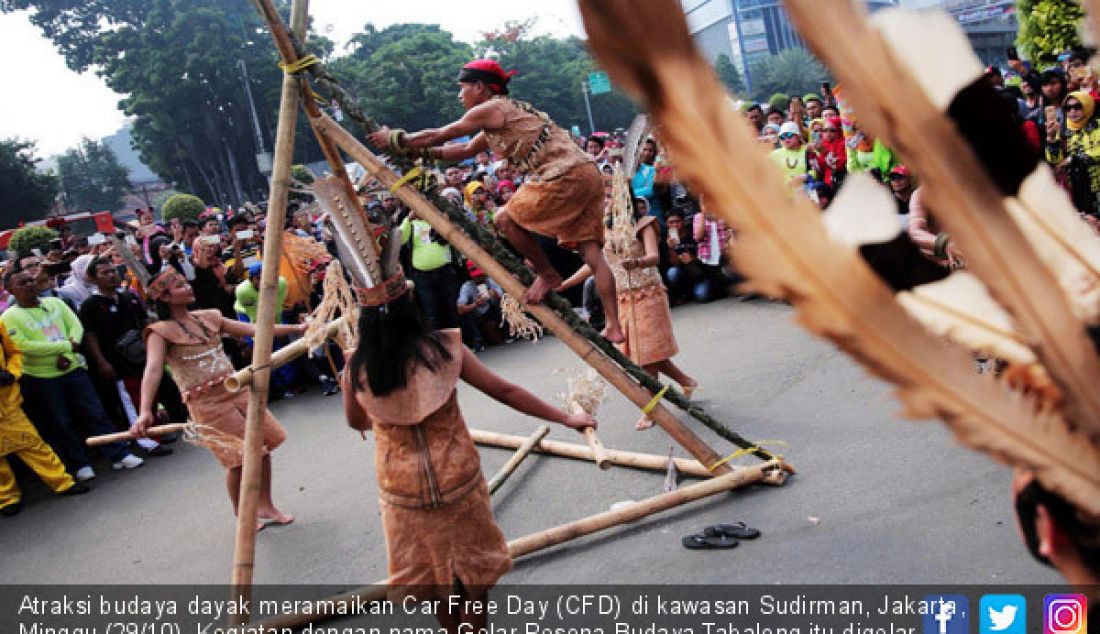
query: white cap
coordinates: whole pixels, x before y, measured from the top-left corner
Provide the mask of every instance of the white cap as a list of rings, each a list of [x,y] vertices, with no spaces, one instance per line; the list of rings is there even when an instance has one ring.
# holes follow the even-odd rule
[[[793,122],[788,121],[788,122],[783,123],[780,129],[780,136],[789,133],[801,136],[801,132],[797,124]]]

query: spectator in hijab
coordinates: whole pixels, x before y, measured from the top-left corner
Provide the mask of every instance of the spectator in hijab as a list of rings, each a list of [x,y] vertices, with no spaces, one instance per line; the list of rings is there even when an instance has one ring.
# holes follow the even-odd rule
[[[1071,93],[1064,102],[1065,123],[1064,128],[1052,120],[1047,122],[1045,155],[1048,162],[1065,172],[1068,178],[1073,201],[1079,212],[1094,216],[1098,213],[1097,196],[1100,192],[1100,129],[1095,119],[1095,100],[1088,94],[1080,91]]]
[[[60,295],[71,304],[75,311],[79,311],[81,305],[97,290],[94,280],[89,279],[88,272],[89,265],[95,258],[91,255],[81,255],[75,259],[71,265],[69,277],[59,290]]]

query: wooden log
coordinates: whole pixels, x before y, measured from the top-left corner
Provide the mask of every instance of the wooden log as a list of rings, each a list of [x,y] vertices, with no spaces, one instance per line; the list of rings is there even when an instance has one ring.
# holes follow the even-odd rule
[[[707,497],[762,481],[772,471],[786,468],[780,459],[733,471],[727,474],[633,503],[625,507],[591,516],[510,541],[508,547],[511,557],[517,558],[585,536],[639,519]],[[278,631],[302,628],[310,624],[338,618],[319,610],[310,610],[305,612],[278,616],[257,622],[255,627],[262,627],[262,631]],[[385,599],[389,580],[383,579],[371,585],[319,601],[317,605],[326,605],[332,602],[350,606],[355,602],[362,603]]]
[[[250,391],[243,445],[242,479],[238,512],[231,583],[232,587],[231,597],[240,602],[251,601],[259,494],[261,486],[262,452],[262,433],[260,428],[266,408],[271,372],[270,365],[277,296],[283,229],[285,220],[298,108],[299,86],[295,76],[285,72],[283,79],[264,245],[262,270],[251,367],[256,368],[252,381],[254,388]],[[294,0],[291,11],[291,24],[300,37],[304,37],[308,15],[308,0]],[[238,625],[249,622],[247,613],[230,617],[230,624]]]
[[[594,429],[590,428],[586,428],[581,432],[591,452],[593,460],[601,470],[607,470],[611,468],[611,462],[607,457],[605,448]],[[574,402],[570,407],[573,414],[586,414],[585,409]]]
[[[621,466],[662,472],[666,470],[668,460],[667,456],[609,449],[605,449],[605,454],[610,463]],[[533,452],[574,459],[590,461],[594,459],[591,449],[586,445],[543,439],[533,448]],[[488,446],[513,449],[522,446],[526,439],[520,436],[475,429],[468,429],[476,444]],[[689,476],[701,478],[708,478],[714,475],[696,460],[677,458],[673,458],[674,462],[679,473]]]
[[[607,458],[605,447],[593,428],[586,428],[583,432],[584,437],[592,454],[592,459],[601,470],[607,470],[611,468],[611,461]]]
[[[459,229],[439,210],[412,187],[404,186],[397,189],[396,195],[422,219],[432,226],[439,235],[475,263],[514,298],[523,298],[527,288],[475,241]],[[534,304],[524,307],[563,342],[639,408],[645,407],[653,396],[601,352],[594,344],[578,334],[553,310],[544,304]],[[385,187],[392,187],[398,180],[398,176],[348,132],[324,113],[309,118],[316,132],[329,138],[346,153],[358,162]],[[680,445],[703,464],[714,465],[720,460],[719,455],[661,404],[657,404],[650,416]],[[719,474],[729,472],[727,465],[718,465],[714,471]]]
[[[120,432],[96,436],[92,436],[86,439],[86,446],[100,446],[116,442],[130,441],[136,438],[132,433],[128,431]],[[146,436],[155,437],[184,431],[189,425],[185,423],[174,423],[165,425],[151,427],[146,430]]]
[[[488,484],[490,494],[495,492],[515,470],[518,466],[532,450],[550,431],[549,427],[545,425],[541,425],[538,429],[521,444],[517,450],[497,473],[493,475]]]
[[[272,353],[269,364],[272,369],[278,368],[303,355],[308,353],[307,341],[303,338],[292,343],[279,350]],[[224,384],[226,390],[230,392],[235,393],[252,384],[254,376],[253,365],[238,371],[225,379]],[[344,323],[347,317],[341,317],[325,325],[326,338],[331,337]]]

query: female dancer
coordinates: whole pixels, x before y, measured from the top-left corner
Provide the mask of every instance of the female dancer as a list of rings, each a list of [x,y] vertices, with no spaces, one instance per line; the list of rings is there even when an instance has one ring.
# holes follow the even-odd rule
[[[359,324],[359,342],[343,375],[344,401],[349,426],[361,432],[373,429],[376,443],[375,458],[391,586],[391,600],[412,594],[421,600],[458,594],[471,601],[484,601],[489,588],[512,566],[504,536],[494,521],[486,482],[481,472],[478,453],[458,407],[456,384],[459,379],[518,411],[579,430],[597,423],[587,414],[565,414],[520,387],[507,382],[485,367],[462,342],[459,329],[428,331],[408,296],[404,276],[399,272],[389,280],[371,289],[356,289],[362,309]],[[464,623],[480,632],[485,626],[485,614],[453,614],[441,609],[436,618],[452,634]]]
[[[188,305],[195,302],[194,292],[184,277],[169,266],[150,282],[147,293],[154,301],[159,320],[145,328],[147,360],[142,381],[140,413],[130,430],[141,437],[152,422],[157,391],[166,362],[180,389],[192,420],[210,434],[214,443],[210,445],[211,451],[227,471],[226,484],[236,514],[238,507],[241,484],[243,455],[239,447],[244,436],[249,397],[248,389],[233,394],[225,390],[222,381],[234,371],[221,344],[221,333],[233,336],[255,336],[255,325],[224,318],[218,310],[188,311]],[[278,510],[271,498],[271,452],[285,440],[286,432],[269,411],[265,411],[262,430],[264,450],[261,487],[258,506],[259,530],[268,524],[284,525],[293,522],[293,516]],[[305,333],[306,324],[274,326],[274,337]]]

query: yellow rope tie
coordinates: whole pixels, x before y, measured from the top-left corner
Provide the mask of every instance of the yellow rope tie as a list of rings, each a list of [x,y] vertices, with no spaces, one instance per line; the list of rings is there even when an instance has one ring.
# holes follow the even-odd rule
[[[789,446],[789,444],[781,440],[765,440],[759,441],[749,447],[743,448],[736,451],[708,467],[708,471],[713,472],[722,465],[736,458],[753,453],[762,449],[763,445]]]
[[[414,180],[422,171],[420,166],[415,166],[389,188],[389,193],[394,193],[403,186]]]
[[[330,104],[329,100],[315,91],[309,88],[309,93],[311,98],[319,105],[325,106],[329,106]]]
[[[295,75],[299,74],[306,69],[310,67],[321,63],[321,60],[315,55],[311,54],[296,61],[288,64],[288,63],[281,62],[278,64],[281,69],[288,74]]]
[[[666,385],[656,394],[653,397],[642,409],[643,414],[648,416],[656,407],[670,388],[670,386]]]

